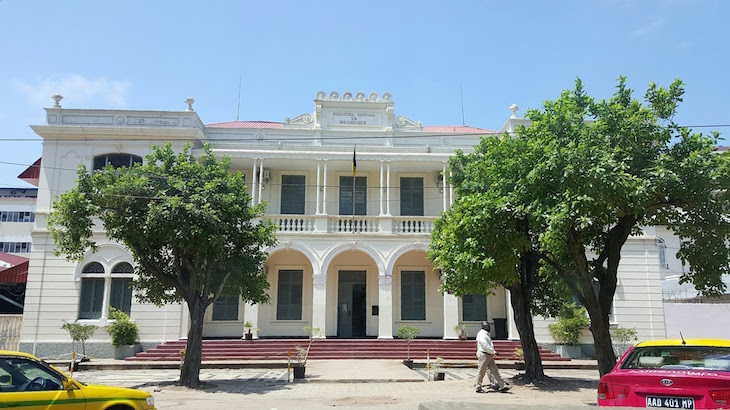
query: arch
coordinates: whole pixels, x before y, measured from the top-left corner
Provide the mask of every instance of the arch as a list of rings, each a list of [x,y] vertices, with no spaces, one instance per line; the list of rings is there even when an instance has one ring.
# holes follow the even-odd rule
[[[85,255],[82,261],[77,264],[74,279],[77,281],[81,279],[84,267],[93,262],[96,262],[100,264],[104,267],[104,276],[108,276],[112,270],[112,266],[117,266],[119,263],[126,262],[133,265],[133,258],[131,252],[123,246],[117,244],[108,243],[99,246],[96,252],[89,250]]]
[[[95,261],[91,261],[91,262],[84,264],[82,268],[82,273],[85,274],[104,274],[105,270],[104,266],[100,263]]]
[[[129,274],[133,273],[134,271],[132,265],[128,262],[120,262],[115,265],[112,269],[112,273]]]
[[[302,244],[297,242],[288,241],[280,243],[275,246],[268,249],[267,250],[270,256],[280,251],[287,250],[296,250],[300,252],[305,255],[312,265],[313,273],[315,272],[322,273],[320,269],[321,265],[319,259],[313,251],[309,248]]]
[[[331,249],[326,255],[322,264],[322,273],[326,274],[329,266],[332,262],[334,258],[342,252],[348,250],[357,250],[362,251],[372,258],[378,269],[379,274],[384,271],[384,262],[382,256],[373,248],[358,242],[352,242],[348,243],[342,244]]]
[[[429,246],[425,243],[418,242],[414,243],[408,244],[395,249],[388,258],[387,268],[386,273],[392,275],[392,272],[398,259],[405,254],[411,251],[426,251]]]

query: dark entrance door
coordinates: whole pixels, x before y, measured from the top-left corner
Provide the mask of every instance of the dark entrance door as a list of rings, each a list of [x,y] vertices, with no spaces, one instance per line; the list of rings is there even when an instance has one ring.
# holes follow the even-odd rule
[[[338,285],[338,330],[337,335],[344,338],[353,337],[364,337],[366,330],[366,271],[340,271]]]

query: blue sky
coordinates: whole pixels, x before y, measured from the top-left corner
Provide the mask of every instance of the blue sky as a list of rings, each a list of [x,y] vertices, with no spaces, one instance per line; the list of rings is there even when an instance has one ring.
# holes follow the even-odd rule
[[[667,86],[679,76],[686,84],[686,94],[676,120],[685,125],[730,124],[730,2],[705,0],[490,1],[311,1],[72,1],[0,0],[0,186],[29,186],[15,177],[41,156],[42,143],[28,125],[44,123],[44,107],[52,106],[51,94],[61,92],[64,108],[104,108],[182,110],[187,95],[196,98],[195,109],[205,123],[234,120],[237,113],[239,75],[242,79],[241,120],[282,121],[312,111],[316,91],[391,92],[397,113],[428,125],[455,125],[463,122],[459,86],[463,88],[465,124],[497,130],[509,116],[508,106],[516,102],[524,113],[527,108],[539,108],[544,100],[557,98],[561,90],[572,87],[576,77],[581,77],[589,94],[602,99],[612,94],[618,75],[625,75],[639,98],[651,81]],[[728,135],[730,127],[717,128]]]

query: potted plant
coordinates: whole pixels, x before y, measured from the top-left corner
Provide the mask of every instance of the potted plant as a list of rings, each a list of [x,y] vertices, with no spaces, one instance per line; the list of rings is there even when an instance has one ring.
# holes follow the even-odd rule
[[[114,347],[114,358],[119,360],[134,355],[141,350],[137,340],[139,332],[137,324],[131,321],[128,315],[117,309],[110,307],[109,318],[114,321],[106,327],[106,331],[110,334],[112,346]]]
[[[513,357],[515,360],[515,369],[518,370],[525,370],[526,366],[524,360],[524,352],[522,348],[516,347],[515,347],[513,355]]]
[[[618,327],[612,331],[612,338],[615,343],[614,349],[616,353],[617,359],[621,357],[628,349],[634,342],[638,341],[636,328],[624,328]]]
[[[583,330],[589,327],[590,321],[587,316],[585,307],[579,307],[574,303],[570,303],[563,306],[559,314],[559,318],[558,322],[550,324],[548,328],[552,336],[558,343],[557,349],[562,357],[577,358],[581,357],[581,350],[578,342]]]
[[[251,340],[253,339],[253,335],[252,330],[253,329],[257,332],[261,329],[255,328],[254,328],[252,323],[248,321],[247,320],[244,324],[244,329],[248,329],[246,333],[244,333],[245,340]]]
[[[437,357],[433,364],[431,366],[431,370],[433,374],[433,380],[436,381],[441,381],[445,380],[445,373],[441,371],[441,369],[443,365],[443,358],[439,357]]]
[[[294,374],[294,379],[302,379],[305,377],[306,365],[308,355],[314,340],[322,337],[323,335],[320,329],[308,325],[303,328],[304,333],[308,335],[309,339],[308,347],[304,348],[298,342],[295,346],[297,363],[293,366]]]
[[[416,327],[412,326],[402,326],[398,328],[397,333],[398,337],[407,341],[407,359],[402,362],[407,366],[412,369],[413,367],[413,362],[410,358],[410,342],[420,333],[420,329]]]
[[[468,334],[466,331],[466,325],[464,324],[458,324],[453,327],[453,329],[457,332],[459,340],[467,340],[468,336]]]

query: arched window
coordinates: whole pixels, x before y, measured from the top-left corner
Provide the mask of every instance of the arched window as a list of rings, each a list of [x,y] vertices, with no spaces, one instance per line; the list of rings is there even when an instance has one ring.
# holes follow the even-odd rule
[[[110,306],[122,311],[128,315],[130,314],[131,310],[132,290],[131,286],[132,282],[132,276],[122,277],[117,277],[126,274],[131,275],[133,272],[133,266],[125,261],[114,266],[112,270],[110,304]]]
[[[78,319],[103,319],[108,317],[110,306],[122,311],[129,315],[131,311],[132,291],[131,285],[134,270],[131,264],[127,262],[121,262],[115,265],[109,270],[99,262],[89,262],[82,267],[81,274],[81,287]]]
[[[103,276],[105,272],[103,266],[97,262],[90,262],[83,267],[82,272],[84,276],[81,280],[81,287],[78,319],[98,319],[101,317],[103,306],[105,280]]]
[[[666,260],[666,246],[665,242],[662,238],[658,238],[657,243],[658,249],[658,253],[660,268],[663,269],[670,269]]]
[[[122,168],[120,167],[132,168],[134,164],[142,164],[142,159],[140,156],[128,154],[120,153],[118,154],[105,154],[94,157],[93,170],[99,170],[103,168],[108,164],[112,165],[115,168]]]

